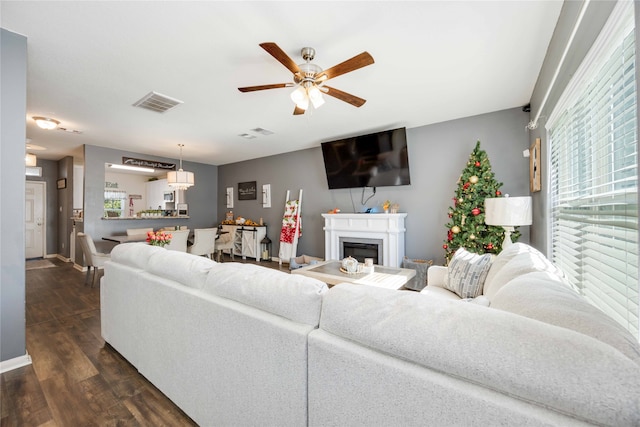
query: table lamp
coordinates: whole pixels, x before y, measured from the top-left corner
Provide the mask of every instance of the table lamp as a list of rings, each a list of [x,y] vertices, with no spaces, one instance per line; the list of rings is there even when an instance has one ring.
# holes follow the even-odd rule
[[[515,226],[532,225],[532,219],[531,197],[510,197],[506,194],[505,197],[497,198],[485,198],[485,223],[488,225],[502,226],[505,231],[504,241],[501,246],[503,250],[512,244],[511,235]]]

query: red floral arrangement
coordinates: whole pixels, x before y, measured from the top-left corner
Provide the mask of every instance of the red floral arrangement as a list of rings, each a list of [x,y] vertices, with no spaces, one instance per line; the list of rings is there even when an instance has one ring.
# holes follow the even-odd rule
[[[147,237],[146,241],[151,245],[164,247],[165,245],[171,243],[172,235],[163,231],[154,232],[150,230],[147,234]]]

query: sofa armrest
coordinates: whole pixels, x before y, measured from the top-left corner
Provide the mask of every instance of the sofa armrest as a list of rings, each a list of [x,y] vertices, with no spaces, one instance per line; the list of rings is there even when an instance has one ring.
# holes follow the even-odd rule
[[[429,268],[427,272],[427,285],[432,286],[444,287],[445,279],[447,272],[448,268],[444,266],[436,266],[434,265]]]

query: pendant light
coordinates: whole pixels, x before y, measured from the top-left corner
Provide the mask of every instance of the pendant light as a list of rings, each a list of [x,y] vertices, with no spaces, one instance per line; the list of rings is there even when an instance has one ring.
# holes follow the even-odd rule
[[[169,185],[179,190],[186,190],[195,184],[193,172],[183,171],[182,166],[182,149],[184,146],[184,144],[177,144],[180,148],[180,166],[178,171],[169,171],[167,174],[167,181]]]

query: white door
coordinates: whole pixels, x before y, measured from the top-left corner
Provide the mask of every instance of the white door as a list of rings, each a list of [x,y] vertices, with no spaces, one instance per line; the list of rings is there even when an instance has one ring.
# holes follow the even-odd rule
[[[25,256],[27,259],[31,258],[44,257],[44,245],[46,232],[45,219],[45,182],[35,181],[26,181],[26,188],[25,215],[25,224],[26,228],[25,237]]]

